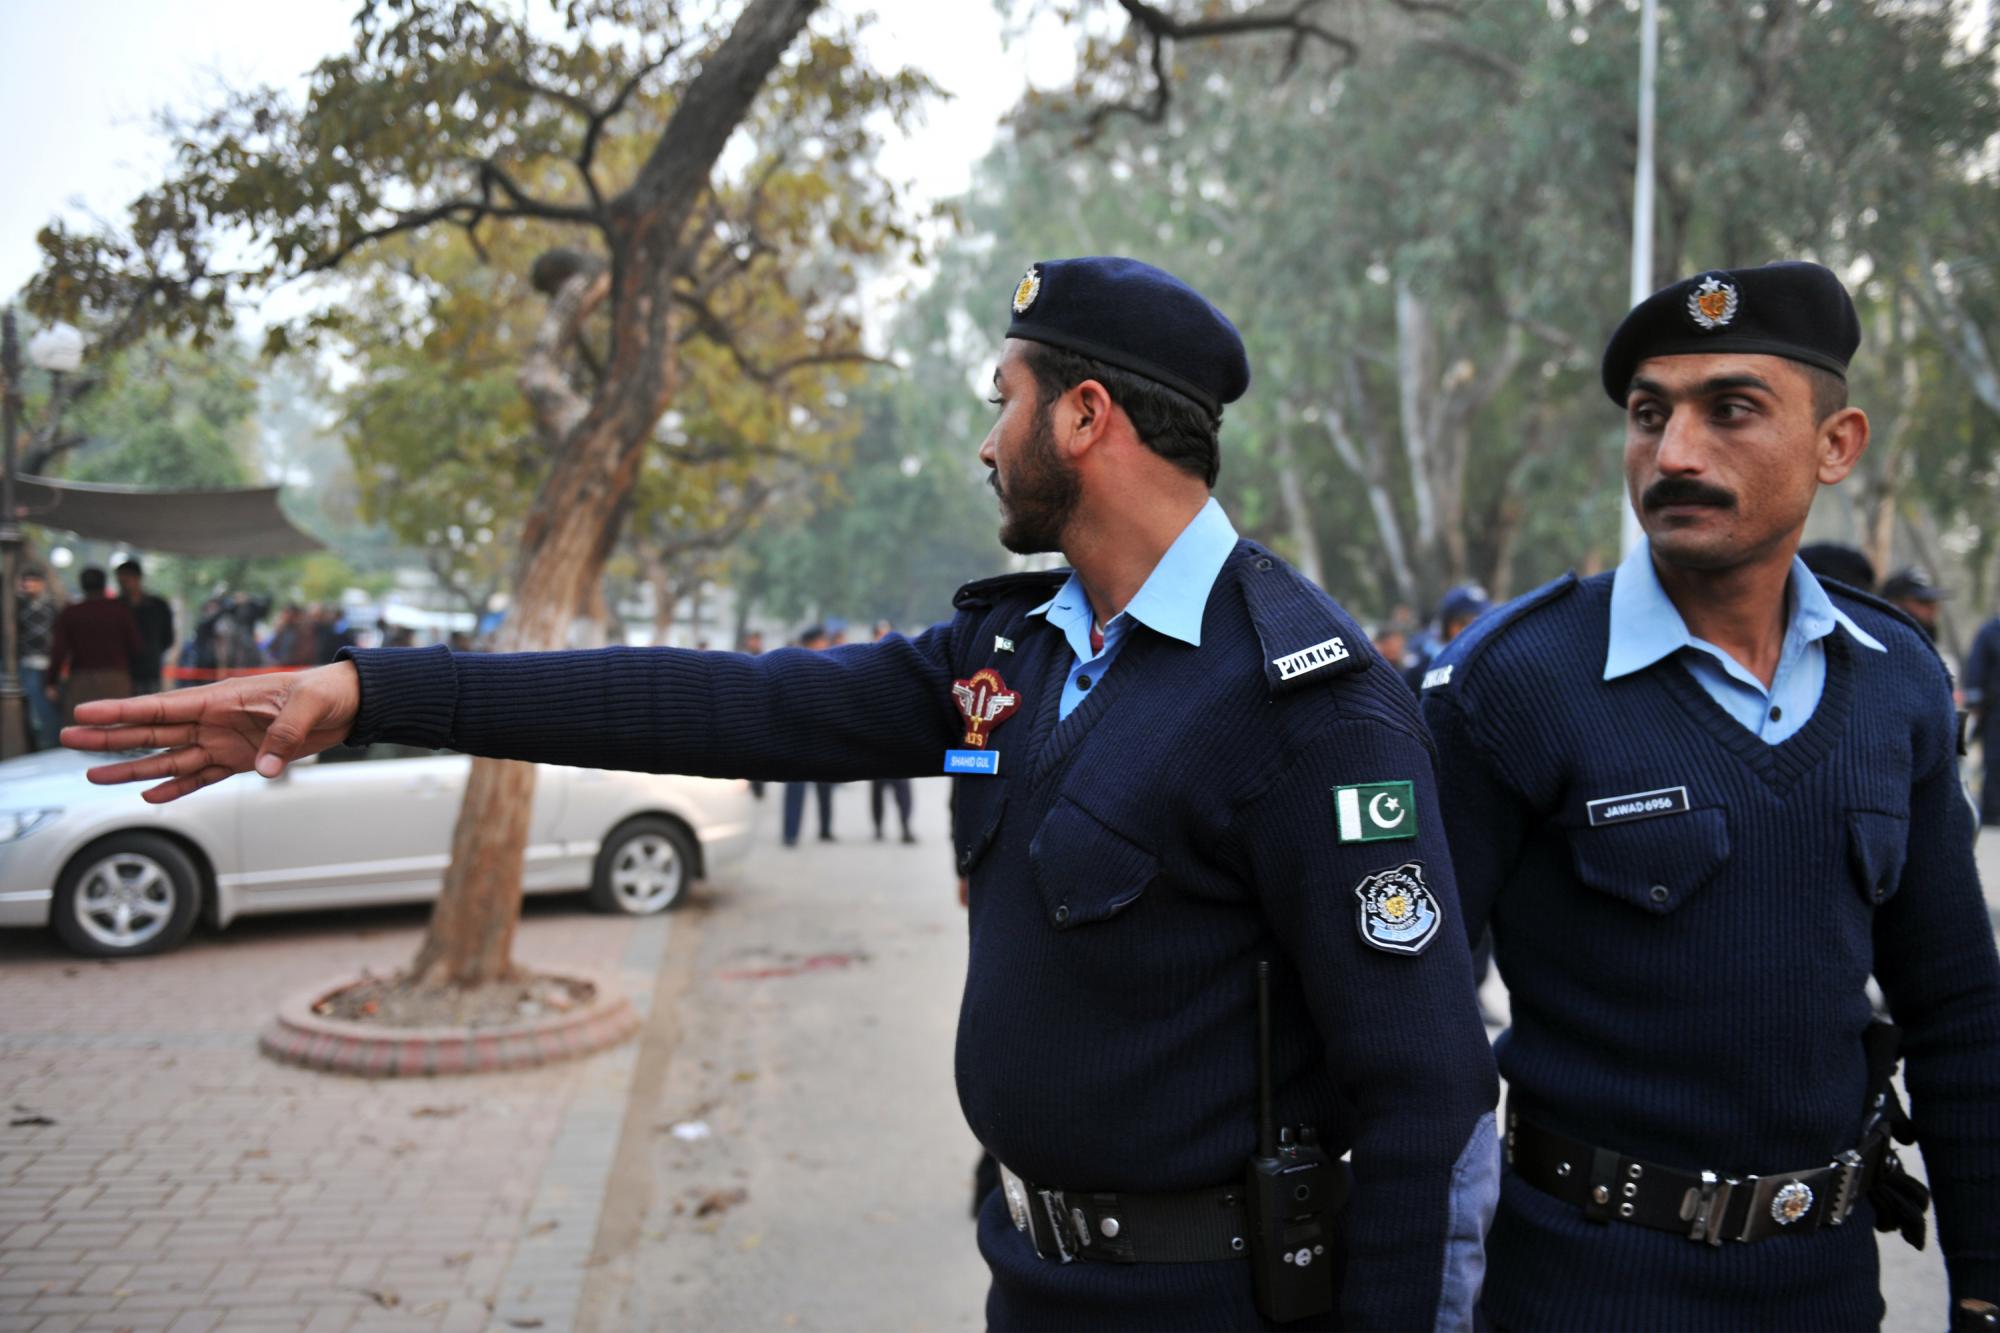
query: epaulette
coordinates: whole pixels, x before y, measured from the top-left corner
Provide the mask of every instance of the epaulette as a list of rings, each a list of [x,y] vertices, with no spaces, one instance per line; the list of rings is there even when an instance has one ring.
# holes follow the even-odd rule
[[[959,610],[980,609],[994,604],[1003,598],[1018,593],[1038,593],[1040,601],[1054,595],[1068,580],[1072,571],[1066,567],[1051,570],[1031,571],[995,576],[969,582],[958,589],[953,598],[953,606]]]
[[[1949,675],[1950,667],[1944,660],[1934,641],[1922,625],[1904,610],[1873,594],[1853,587],[1838,580],[1816,574],[1815,577],[1830,597],[1836,594],[1901,622],[1932,654]]]
[[[1371,654],[1361,630],[1326,593],[1269,552],[1246,541],[1248,559],[1239,563],[1239,578],[1246,598],[1249,614],[1260,641],[1267,680],[1273,698],[1365,667]]]
[[[1567,595],[1581,584],[1577,575],[1572,571],[1489,611],[1475,620],[1437,656],[1422,682],[1423,691],[1450,685],[1455,677],[1468,672],[1479,654],[1530,613]]]

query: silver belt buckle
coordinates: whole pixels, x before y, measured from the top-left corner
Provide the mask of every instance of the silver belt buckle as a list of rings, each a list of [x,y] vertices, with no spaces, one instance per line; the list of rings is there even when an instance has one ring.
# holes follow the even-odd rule
[[[1063,1192],[1055,1190],[1030,1189],[1024,1180],[1004,1164],[1000,1164],[1002,1187],[1012,1222],[1017,1230],[1026,1234],[1037,1257],[1044,1260],[1057,1259],[1065,1265],[1076,1258],[1070,1246],[1070,1228],[1072,1221]],[[1057,1252],[1052,1255],[1043,1249],[1045,1238]]]
[[[1721,1231],[1735,1187],[1741,1182],[1731,1178],[1722,1178],[1712,1171],[1701,1172],[1701,1186],[1687,1189],[1680,1211],[1681,1218],[1691,1223],[1688,1239],[1718,1247],[1723,1239]]]

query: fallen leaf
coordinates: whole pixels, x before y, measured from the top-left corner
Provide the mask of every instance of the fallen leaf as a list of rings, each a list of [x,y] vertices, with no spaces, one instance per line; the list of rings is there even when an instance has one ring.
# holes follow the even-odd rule
[[[557,1220],[551,1219],[536,1224],[528,1229],[524,1234],[528,1237],[534,1237],[547,1234],[557,1229],[559,1224]]]
[[[411,1112],[412,1118],[449,1118],[457,1116],[467,1109],[464,1105],[455,1104],[444,1106],[423,1105],[416,1108]]]
[[[36,1113],[25,1114],[10,1119],[10,1127],[31,1127],[54,1126],[57,1122],[50,1117]]]
[[[738,1083],[746,1083],[754,1081],[758,1076],[757,1071],[747,1070],[737,1072],[734,1076],[734,1081]]]
[[[739,1249],[747,1252],[756,1249],[761,1245],[762,1239],[761,1234],[753,1233],[742,1238],[739,1242]]]
[[[401,1298],[399,1294],[392,1290],[359,1289],[379,1306],[386,1309],[397,1308],[401,1303]]]
[[[695,1217],[705,1217],[723,1212],[730,1208],[747,1200],[748,1192],[740,1187],[727,1190],[713,1190],[702,1196],[695,1209]]]
[[[534,1329],[543,1327],[544,1322],[540,1317],[526,1316],[527,1317],[511,1318],[506,1321],[510,1327],[521,1329]]]
[[[445,1267],[460,1267],[469,1263],[473,1257],[473,1252],[468,1251],[453,1254],[446,1257],[443,1261]]]
[[[443,1313],[449,1307],[449,1301],[437,1300],[421,1306],[414,1307],[412,1311],[413,1315],[426,1316]]]

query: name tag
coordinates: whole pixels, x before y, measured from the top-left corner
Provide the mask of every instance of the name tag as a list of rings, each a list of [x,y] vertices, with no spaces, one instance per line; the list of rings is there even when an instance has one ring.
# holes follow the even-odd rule
[[[1680,786],[1590,801],[1586,806],[1589,825],[1599,826],[1686,812],[1690,809],[1687,788]]]
[[[943,772],[948,775],[979,775],[994,776],[998,774],[1000,754],[996,751],[974,749],[953,749],[946,752]]]

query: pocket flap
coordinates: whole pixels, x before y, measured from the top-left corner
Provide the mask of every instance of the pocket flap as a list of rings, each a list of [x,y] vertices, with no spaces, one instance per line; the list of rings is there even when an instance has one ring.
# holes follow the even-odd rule
[[[1726,812],[1718,808],[1704,808],[1664,817],[1593,827],[1575,827],[1569,831],[1574,867],[1580,879],[1594,889],[1660,916],[1673,912],[1712,879],[1730,853]]]
[[[1907,849],[1908,819],[1902,816],[1867,810],[1847,811],[1850,862],[1864,899],[1879,905],[1894,896],[1899,886]]]
[[[1068,797],[1062,797],[1043,820],[1030,846],[1030,858],[1050,922],[1060,930],[1108,919],[1136,902],[1159,871],[1157,855],[1117,832]]]

